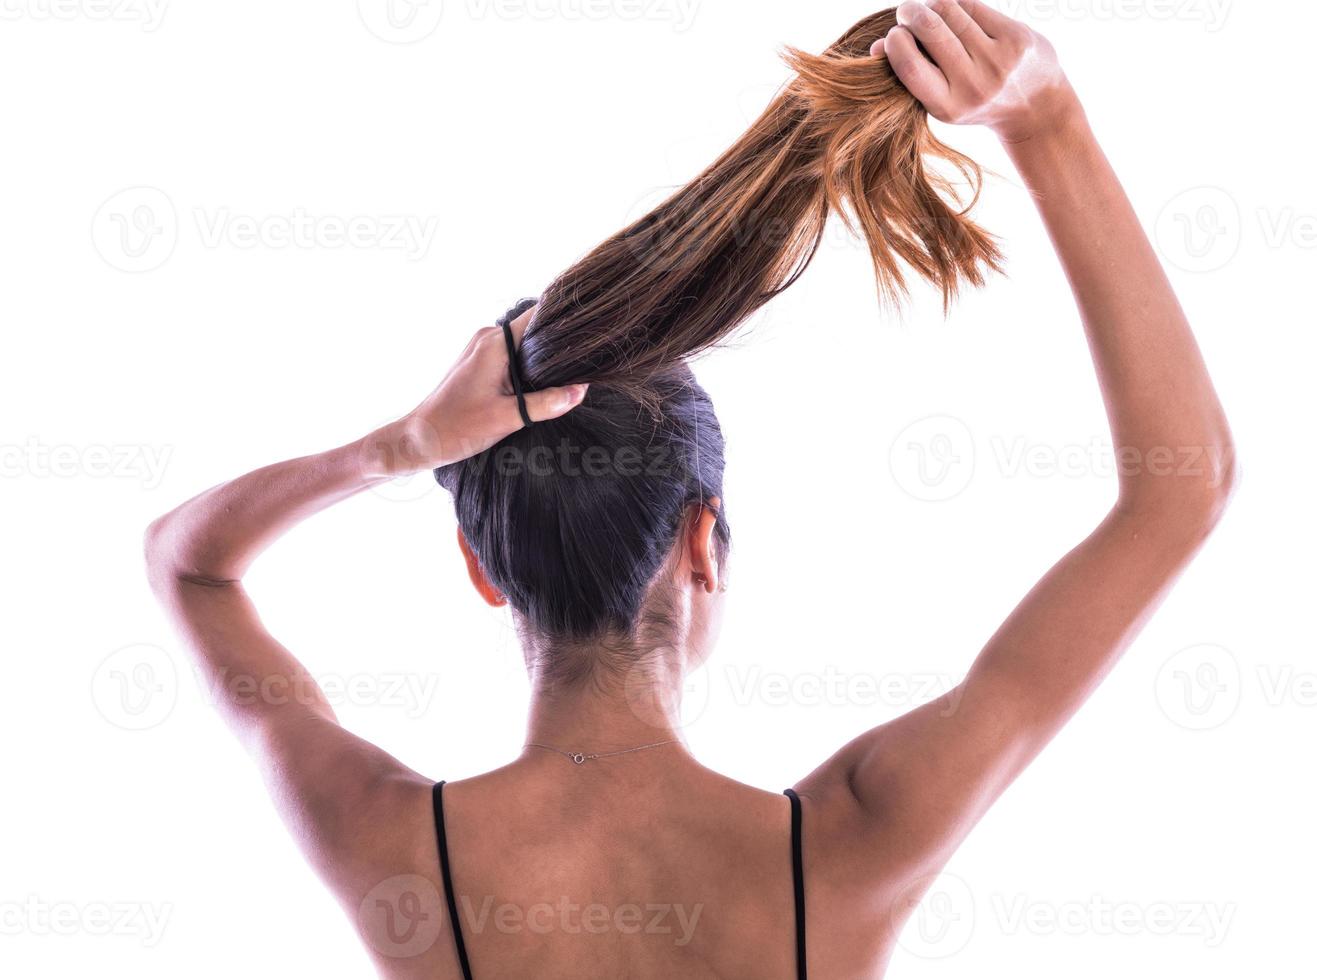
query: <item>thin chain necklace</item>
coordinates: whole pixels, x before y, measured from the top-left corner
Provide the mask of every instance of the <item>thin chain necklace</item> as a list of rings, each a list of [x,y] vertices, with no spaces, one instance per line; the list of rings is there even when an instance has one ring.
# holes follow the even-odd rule
[[[569,758],[573,763],[580,765],[587,761],[617,756],[676,743],[679,739],[672,739],[610,752],[596,753],[570,752],[546,744],[533,742],[525,743],[524,747],[535,747],[551,751]]]

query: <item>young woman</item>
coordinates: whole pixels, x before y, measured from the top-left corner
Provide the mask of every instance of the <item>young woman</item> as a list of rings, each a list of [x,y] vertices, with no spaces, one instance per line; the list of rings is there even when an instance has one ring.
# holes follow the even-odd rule
[[[867,17],[821,57],[790,53],[797,75],[746,136],[698,179],[564,273],[538,301],[523,301],[498,326],[479,330],[438,388],[406,417],[340,449],[273,465],[210,490],[153,523],[146,537],[150,579],[216,691],[223,714],[259,764],[295,839],[349,913],[386,977],[870,977],[882,975],[910,902],[995,800],[1101,681],[1218,520],[1232,484],[1230,434],[1187,322],[1048,42],[977,0],[929,0]],[[847,208],[869,244],[881,288],[897,296],[907,267],[952,294],[998,260],[991,239],[947,203],[922,158],[935,154],[973,174],[973,164],[931,138],[923,110],[944,122],[989,126],[1001,139],[1036,200],[1082,313],[1121,466],[1118,498],[1107,517],[1036,585],[983,648],[957,690],[854,739],[782,795],[745,786],[703,768],[684,747],[674,718],[684,676],[708,657],[719,618],[729,538],[721,491],[722,442],[711,403],[684,365],[793,280],[812,255],[827,216]],[[324,698],[265,698],[255,691],[316,689],[302,665],[265,630],[241,582],[256,555],[294,524],[382,479],[431,468],[456,500],[460,546],[478,594],[493,606],[511,605],[530,673],[534,698],[523,754],[499,770],[443,786],[340,728]],[[1153,464],[1189,447],[1205,462],[1196,468]]]

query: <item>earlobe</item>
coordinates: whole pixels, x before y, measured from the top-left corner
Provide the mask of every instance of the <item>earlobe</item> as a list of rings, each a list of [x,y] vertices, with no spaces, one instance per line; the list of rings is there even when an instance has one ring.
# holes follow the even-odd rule
[[[502,607],[508,604],[507,597],[500,592],[489,580],[482,567],[477,556],[459,526],[456,531],[459,546],[467,566],[468,574],[473,585],[486,603],[493,607]]]

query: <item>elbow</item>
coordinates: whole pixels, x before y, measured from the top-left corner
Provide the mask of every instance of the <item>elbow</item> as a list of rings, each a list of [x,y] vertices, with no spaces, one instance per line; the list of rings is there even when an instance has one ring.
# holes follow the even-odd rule
[[[1211,527],[1215,527],[1225,512],[1239,484],[1239,466],[1234,446],[1232,444],[1226,448],[1228,454],[1214,475],[1208,493],[1208,517]]]
[[[174,592],[179,585],[184,584],[218,587],[236,583],[239,578],[224,571],[225,565],[198,538],[184,507],[153,520],[145,530],[143,538],[143,551],[146,576],[153,592],[161,598]]]
[[[1140,519],[1198,543],[1211,534],[1221,521],[1239,484],[1240,472],[1236,450],[1232,442],[1226,441],[1196,454],[1185,453],[1176,468],[1140,474],[1122,482],[1117,511]]]
[[[143,553],[145,573],[153,592],[159,594],[172,582],[177,579],[174,557],[173,538],[171,514],[166,514],[150,522],[143,535]]]

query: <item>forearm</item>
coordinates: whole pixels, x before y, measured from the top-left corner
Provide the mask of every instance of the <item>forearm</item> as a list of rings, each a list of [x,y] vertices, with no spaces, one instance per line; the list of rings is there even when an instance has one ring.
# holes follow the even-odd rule
[[[147,550],[154,575],[181,577],[204,583],[217,584],[239,580],[253,561],[267,546],[300,521],[382,480],[371,463],[364,439],[332,450],[267,466],[215,487],[182,504],[153,523],[147,533]]]
[[[265,467],[205,492],[154,522],[147,533],[146,547],[152,580],[185,578],[205,585],[238,581],[257,555],[289,528],[313,514],[376,483],[450,464],[491,447],[523,425],[516,398],[502,390],[507,378],[507,352],[503,332],[495,327],[479,331],[440,385],[414,411],[352,443],[330,451]],[[544,421],[563,415],[581,402],[589,386],[579,384],[532,391],[525,400],[533,419]],[[532,314],[528,310],[511,326],[515,342],[519,342]]]
[[[1076,100],[1055,126],[1027,141],[1006,144],[1008,151],[1033,195],[1075,296],[1086,331],[1111,426],[1124,502],[1191,497],[1211,499],[1225,492],[1232,475],[1233,452],[1228,427],[1190,327],[1150,242]]]

